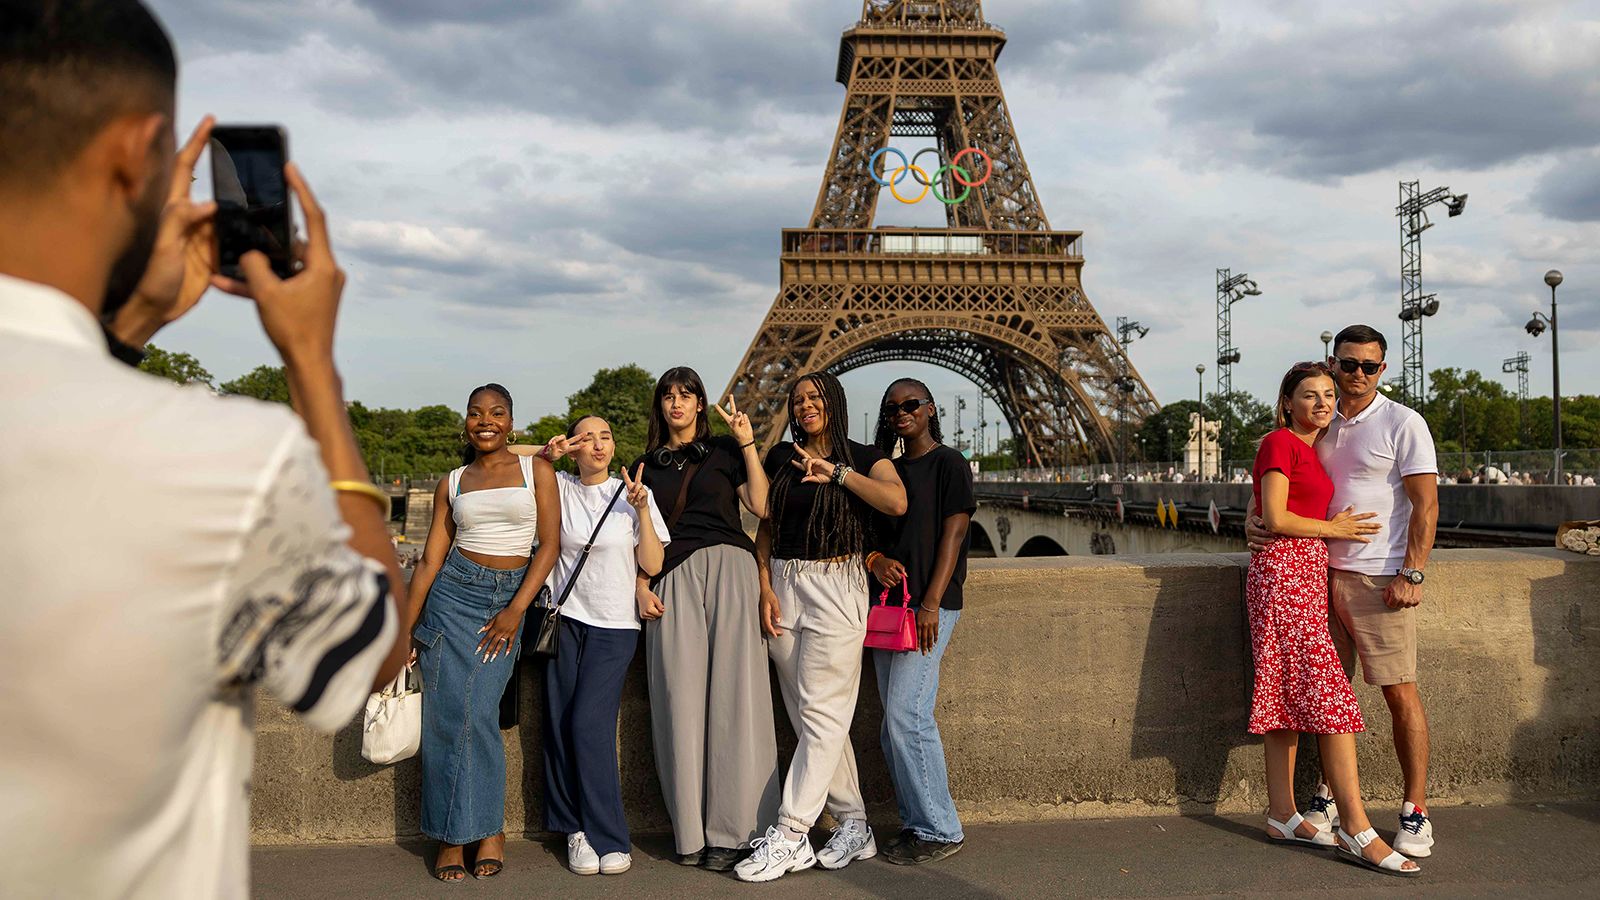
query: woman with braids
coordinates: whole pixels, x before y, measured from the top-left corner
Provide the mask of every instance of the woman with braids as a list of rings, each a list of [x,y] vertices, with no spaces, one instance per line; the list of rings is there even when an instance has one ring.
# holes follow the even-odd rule
[[[441,842],[432,874],[442,882],[464,880],[466,845],[474,845],[474,877],[491,877],[503,869],[505,762],[498,720],[499,702],[518,656],[521,619],[557,561],[561,510],[554,469],[548,460],[516,455],[507,446],[513,435],[511,395],[502,385],[490,383],[470,393],[463,435],[463,465],[439,483],[434,499],[433,519],[423,554],[412,577],[408,616],[427,701],[423,704],[421,832]]]
[[[702,380],[691,367],[669,368],[655,388],[642,476],[665,515],[671,537],[659,577],[637,576],[636,598],[643,620],[655,758],[681,864],[729,872],[777,811],[779,776],[766,652],[760,632],[755,548],[740,522],[740,505],[759,517],[766,512],[768,485],[749,420],[729,397],[728,408],[714,407],[732,431],[731,437],[712,437],[708,417],[709,403]]]
[[[777,822],[752,844],[754,852],[734,869],[741,880],[762,883],[819,863],[833,870],[876,854],[848,738],[861,676],[868,590],[862,559],[874,511],[897,516],[906,512],[906,494],[892,463],[873,447],[848,440],[846,398],[837,378],[823,372],[802,376],[791,389],[788,400],[793,440],[771,448],[764,465],[771,481],[767,516],[758,528],[756,543],[762,622],[797,744],[783,787]],[[807,835],[826,804],[838,824],[824,849],[814,854]]]
[[[906,377],[891,384],[883,397],[875,440],[877,451],[891,458],[907,492],[907,514],[881,522],[874,551],[866,556],[867,567],[895,603],[903,580],[916,611],[919,652],[872,651],[883,712],[881,743],[893,784],[903,830],[885,847],[885,854],[892,864],[914,865],[946,858],[960,850],[965,838],[949,788],[943,746],[934,714],[940,663],[963,607],[963,588],[970,545],[968,526],[975,507],[972,472],[961,453],[942,444],[936,404],[924,383]]]

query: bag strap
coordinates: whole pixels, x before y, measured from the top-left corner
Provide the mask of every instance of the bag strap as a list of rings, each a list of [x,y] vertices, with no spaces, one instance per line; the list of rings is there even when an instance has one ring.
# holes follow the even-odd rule
[[[625,485],[619,484],[605,509],[599,517],[587,543],[583,548],[574,564],[573,569],[568,579],[554,605],[553,611],[558,613],[570,593],[575,582],[588,557],[601,528],[624,489]]]
[[[908,579],[903,577],[900,583],[903,594],[902,608],[909,608],[909,588]],[[888,601],[888,596],[893,587],[885,587],[880,595],[878,603],[881,605],[886,605]]]
[[[675,528],[684,508],[690,483],[697,471],[700,464],[698,460],[687,467],[672,511],[667,519],[666,523],[669,534]]]

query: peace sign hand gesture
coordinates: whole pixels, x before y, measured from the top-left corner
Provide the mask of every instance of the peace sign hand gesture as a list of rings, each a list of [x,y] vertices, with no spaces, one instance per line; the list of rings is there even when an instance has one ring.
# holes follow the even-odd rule
[[[742,412],[738,411],[734,397],[730,394],[728,398],[728,409],[725,411],[720,404],[713,407],[721,416],[729,427],[733,436],[741,446],[754,442],[753,427],[747,414]]]
[[[794,445],[795,456],[791,461],[792,465],[803,473],[802,483],[827,484],[831,482],[836,467],[834,463],[822,457],[813,456],[803,446]]]
[[[558,435],[548,440],[539,455],[552,464],[566,456],[575,454],[586,444],[593,440],[592,432],[587,432],[571,440],[563,435]]]
[[[626,466],[622,467],[620,474],[626,488],[627,502],[642,514],[646,511],[650,496],[649,489],[642,483],[642,474],[644,465],[641,461],[631,479]]]

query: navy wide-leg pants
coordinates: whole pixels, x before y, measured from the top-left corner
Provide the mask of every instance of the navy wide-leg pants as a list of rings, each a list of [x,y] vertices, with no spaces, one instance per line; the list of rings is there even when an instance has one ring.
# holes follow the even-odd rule
[[[639,641],[639,630],[600,628],[562,617],[557,656],[547,662],[545,683],[544,748],[546,790],[545,821],[547,830],[563,834],[583,832],[598,855],[631,850],[620,793],[616,736],[624,678]]]

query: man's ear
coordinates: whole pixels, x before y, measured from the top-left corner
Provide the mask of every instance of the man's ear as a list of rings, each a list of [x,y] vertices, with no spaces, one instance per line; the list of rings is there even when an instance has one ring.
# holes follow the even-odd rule
[[[103,149],[117,191],[124,195],[129,205],[137,204],[146,194],[152,181],[163,181],[169,176],[172,157],[171,118],[163,113],[123,115],[112,122],[102,135]]]

